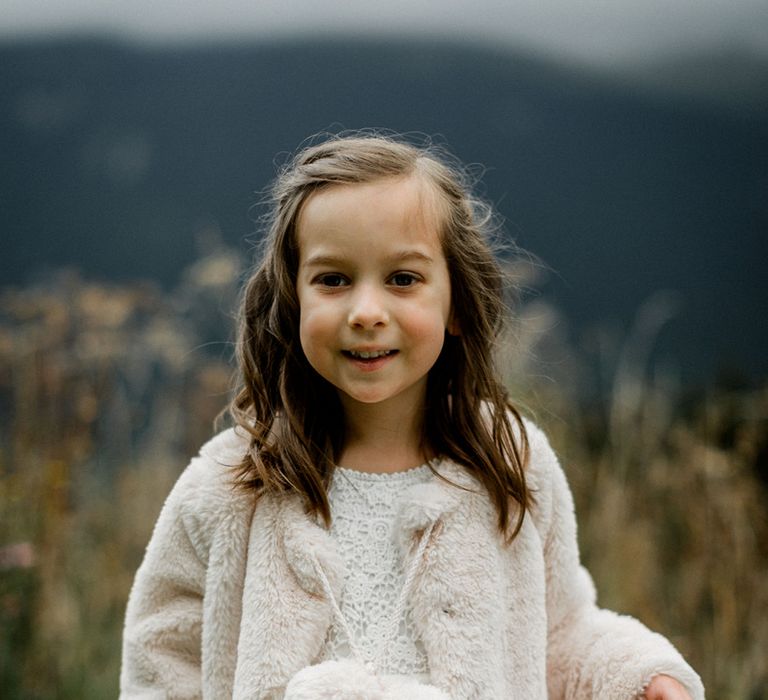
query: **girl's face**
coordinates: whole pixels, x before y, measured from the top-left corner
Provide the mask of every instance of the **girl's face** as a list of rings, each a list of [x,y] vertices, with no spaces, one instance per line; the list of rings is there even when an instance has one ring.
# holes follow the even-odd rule
[[[300,338],[303,350],[312,367],[338,390],[345,411],[353,410],[356,404],[385,404],[398,410],[409,410],[424,404],[427,375],[440,354],[451,318],[451,289],[447,265],[441,246],[434,196],[418,178],[381,179],[372,183],[333,185],[312,194],[304,204],[296,224],[299,255],[297,290],[300,307]]]

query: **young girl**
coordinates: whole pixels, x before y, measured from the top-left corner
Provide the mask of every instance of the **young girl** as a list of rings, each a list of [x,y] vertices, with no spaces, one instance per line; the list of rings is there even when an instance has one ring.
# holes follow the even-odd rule
[[[562,471],[543,433],[514,410],[493,371],[493,344],[504,314],[502,273],[485,242],[489,217],[468,191],[459,171],[433,152],[389,138],[365,135],[331,138],[300,153],[280,175],[273,190],[274,208],[263,258],[248,281],[243,298],[238,349],[241,384],[230,410],[237,426],[212,439],[181,476],[163,509],[131,593],[126,618],[121,686],[122,698],[451,699],[633,698],[703,699],[702,682],[668,642],[633,619],[596,608],[592,580],[579,563],[572,498]]]

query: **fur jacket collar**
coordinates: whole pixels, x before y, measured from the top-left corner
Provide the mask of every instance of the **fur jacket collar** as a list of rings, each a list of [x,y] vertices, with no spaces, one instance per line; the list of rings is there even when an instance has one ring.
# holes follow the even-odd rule
[[[597,608],[591,578],[579,564],[572,499],[565,478],[545,437],[534,425],[527,425],[532,450],[528,478],[537,500],[512,545],[505,545],[498,533],[493,505],[476,480],[459,466],[446,461],[437,468],[454,486],[436,477],[405,492],[399,518],[399,546],[406,562],[420,554],[408,604],[428,657],[432,687],[393,692],[377,681],[353,694],[327,687],[335,681],[304,681],[317,658],[334,615],[318,566],[337,599],[341,596],[344,567],[327,530],[307,515],[295,497],[263,497],[259,501],[231,487],[231,465],[238,463],[246,442],[232,429],[209,442],[177,482],[163,509],[134,584],[126,614],[120,698],[227,698],[273,700],[280,698],[412,698],[491,699],[598,698],[624,700],[636,697],[653,675],[664,672],[681,680],[695,700],[705,697],[700,680],[669,642],[634,620]],[[428,532],[427,546],[417,546]]]

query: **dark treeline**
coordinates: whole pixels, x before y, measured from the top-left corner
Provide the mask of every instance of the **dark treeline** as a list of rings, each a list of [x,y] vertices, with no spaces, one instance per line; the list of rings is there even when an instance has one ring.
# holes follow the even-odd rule
[[[93,280],[155,279],[170,289],[183,269],[202,253],[200,243],[211,231],[244,253],[256,231],[258,192],[273,177],[275,164],[309,135],[324,130],[375,127],[433,135],[465,161],[485,165],[484,194],[498,205],[510,236],[543,262],[534,288],[564,313],[565,330],[577,343],[596,344],[594,329],[608,327],[625,336],[644,303],[659,292],[667,293],[669,321],[654,338],[654,352],[684,378],[711,378],[718,369],[728,369],[733,382],[760,380],[768,371],[765,318],[768,205],[768,80],[744,83],[713,75],[709,93],[705,71],[695,89],[665,73],[657,90],[649,81],[613,78],[514,52],[438,41],[335,40],[207,46],[141,47],[96,38],[7,43],[0,47],[0,182],[2,241],[0,281],[20,285],[62,266],[75,266]],[[768,75],[765,65],[754,63],[733,75]]]

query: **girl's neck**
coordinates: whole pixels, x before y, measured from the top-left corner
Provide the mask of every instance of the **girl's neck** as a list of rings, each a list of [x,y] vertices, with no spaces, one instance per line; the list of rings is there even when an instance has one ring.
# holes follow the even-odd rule
[[[361,471],[382,473],[402,471],[421,465],[432,457],[423,441],[423,410],[397,411],[389,410],[378,404],[371,405],[357,404],[352,411],[345,407],[345,443],[337,461],[340,466]]]

